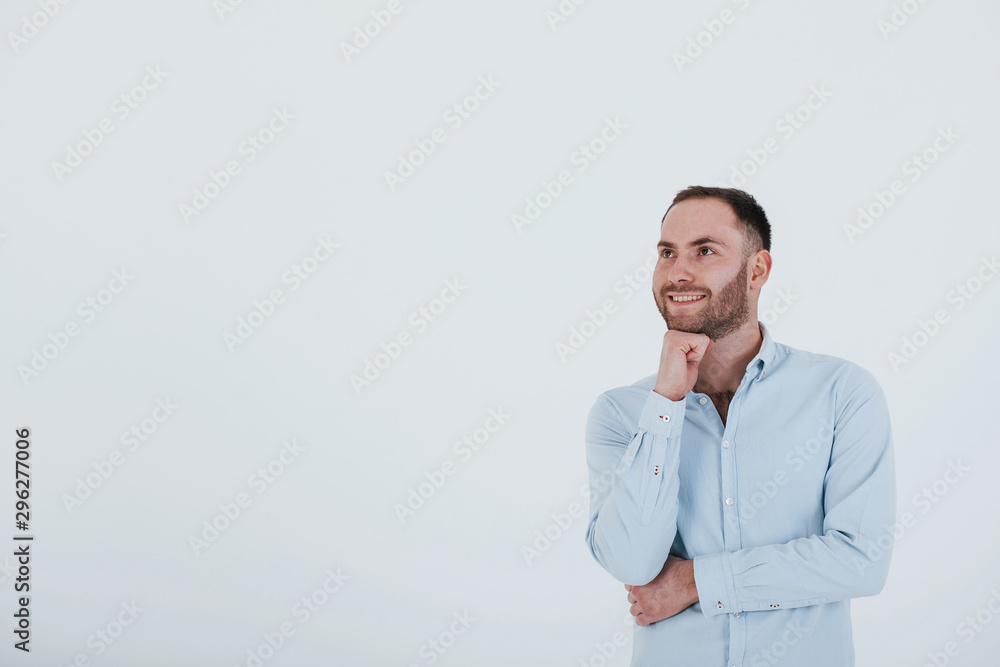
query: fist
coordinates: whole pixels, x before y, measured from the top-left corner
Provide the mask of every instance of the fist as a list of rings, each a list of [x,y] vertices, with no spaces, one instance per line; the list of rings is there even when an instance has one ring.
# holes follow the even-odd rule
[[[664,334],[657,380],[653,390],[671,400],[678,401],[693,389],[698,377],[699,365],[706,354],[712,349],[714,342],[706,334],[669,330]]]
[[[666,619],[679,613],[699,600],[693,569],[693,561],[680,558],[671,554],[667,559],[659,575],[646,585],[639,586],[625,585],[631,605],[630,612],[635,618],[635,623],[641,627]]]

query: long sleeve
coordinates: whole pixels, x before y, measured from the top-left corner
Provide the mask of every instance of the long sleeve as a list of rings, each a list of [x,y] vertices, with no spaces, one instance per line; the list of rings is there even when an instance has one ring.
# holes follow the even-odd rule
[[[650,390],[635,429],[631,428],[607,394],[600,395],[589,413],[586,429],[586,449],[590,488],[590,514],[586,538],[589,550],[598,563],[616,579],[626,584],[641,585],[648,583],[661,571],[675,537],[677,527],[680,441],[685,412],[686,400],[672,401]]]
[[[891,554],[896,507],[896,486],[890,420],[885,396],[873,375],[855,365],[837,399],[831,456],[823,487],[824,533],[792,540],[784,544],[758,546],[735,551],[695,556],[694,571],[702,611],[707,616],[739,612],[794,608],[877,594],[886,582]]]

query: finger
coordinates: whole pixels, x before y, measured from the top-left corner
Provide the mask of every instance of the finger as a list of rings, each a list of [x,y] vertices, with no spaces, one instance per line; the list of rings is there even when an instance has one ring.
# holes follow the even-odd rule
[[[699,342],[698,344],[693,345],[691,349],[687,353],[687,360],[690,361],[700,362],[708,352],[711,346],[711,339],[708,339],[708,343]]]
[[[703,355],[709,351],[715,342],[705,334],[700,333],[695,335],[694,339],[691,343],[690,351],[698,353],[699,355]]]
[[[633,603],[630,607],[630,614],[637,617],[638,615],[642,613],[637,604]]]
[[[640,613],[635,619],[636,624],[644,627],[649,624],[644,615]]]
[[[631,603],[636,603],[637,599],[631,591],[628,595],[628,601]]]
[[[633,587],[632,585],[625,584],[624,586],[626,590],[631,591]]]

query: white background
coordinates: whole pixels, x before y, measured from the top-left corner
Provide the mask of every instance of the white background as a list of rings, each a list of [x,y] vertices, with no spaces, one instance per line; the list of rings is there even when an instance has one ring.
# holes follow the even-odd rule
[[[350,58],[342,51],[387,3],[249,0],[223,13],[208,0],[152,3],[100,0],[69,3],[47,18],[38,2],[16,0],[0,12],[0,305],[4,362],[0,380],[3,526],[0,664],[69,665],[81,655],[95,665],[242,665],[284,621],[296,630],[264,665],[426,665],[595,665],[617,632],[630,634],[625,591],[587,553],[582,516],[533,559],[523,550],[585,495],[584,419],[597,394],[655,373],[664,326],[642,270],[670,199],[687,185],[741,185],[760,200],[772,223],[774,268],[759,304],[776,341],[853,360],[876,374],[892,406],[900,510],[916,517],[898,536],[885,591],[852,603],[858,666],[920,665],[955,641],[951,665],[982,665],[1000,653],[1000,618],[968,637],[956,631],[1000,590],[995,431],[999,279],[976,283],[979,268],[1000,250],[996,208],[1000,5],[984,0],[908,3],[909,15],[887,2],[587,2],[554,24],[558,2],[411,2]],[[14,650],[14,428],[31,429],[31,654]],[[500,407],[511,417],[466,461],[452,447]],[[313,252],[319,236],[340,245],[296,291],[281,276]],[[385,177],[437,127],[447,138],[393,189]],[[449,460],[455,472],[404,522],[394,509]],[[260,494],[248,479],[293,439],[304,449]],[[190,541],[240,493],[253,502],[199,551]],[[530,224],[512,222],[562,169],[574,179]],[[412,341],[359,392],[350,381],[402,332]],[[238,147],[268,125],[276,108],[295,117],[251,162]],[[225,341],[274,288],[286,297],[240,345]],[[242,169],[197,215],[180,213],[231,159]],[[556,351],[608,298],[617,310],[571,355]],[[582,172],[572,158],[610,119],[625,127]],[[409,318],[440,295],[449,279],[466,287],[422,332]],[[500,84],[457,128],[443,114],[476,91],[480,76]],[[972,468],[923,511],[913,497],[943,478],[952,461]],[[847,230],[896,178],[906,187],[867,229]],[[143,611],[109,646],[95,640],[133,600]],[[912,160],[950,128],[953,140],[914,181]],[[428,652],[458,613],[475,619],[442,655]],[[143,421],[152,433],[132,451],[120,438]],[[313,594],[324,601],[304,624],[294,605]],[[614,286],[633,272],[645,282],[629,299]],[[80,143],[88,154],[69,173],[57,167]],[[159,398],[178,406],[162,424],[150,420]],[[930,335],[914,335],[940,308],[948,319]],[[113,104],[123,95],[144,98],[124,119]],[[333,595],[319,594],[330,570],[347,578]],[[94,147],[85,139],[106,117],[114,128]],[[770,138],[779,146],[760,167],[749,161]],[[77,308],[89,298],[106,301],[90,322]],[[133,276],[116,294],[108,289],[114,271]],[[801,123],[789,137],[781,121],[798,112]],[[628,665],[627,644],[607,664]],[[971,280],[971,300],[951,291]],[[165,73],[154,88],[146,67]],[[59,338],[72,322],[79,335]]]

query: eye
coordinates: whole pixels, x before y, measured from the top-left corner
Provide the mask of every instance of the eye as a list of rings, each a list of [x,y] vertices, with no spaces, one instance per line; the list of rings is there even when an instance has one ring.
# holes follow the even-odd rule
[[[660,257],[663,258],[667,258],[669,257],[668,253],[672,253],[673,251],[669,249],[665,248],[663,248],[660,253]]]
[[[713,254],[714,254],[714,250],[706,246],[702,246],[699,250],[700,252],[702,251],[707,251]],[[702,252],[701,254],[705,254],[706,253]]]

